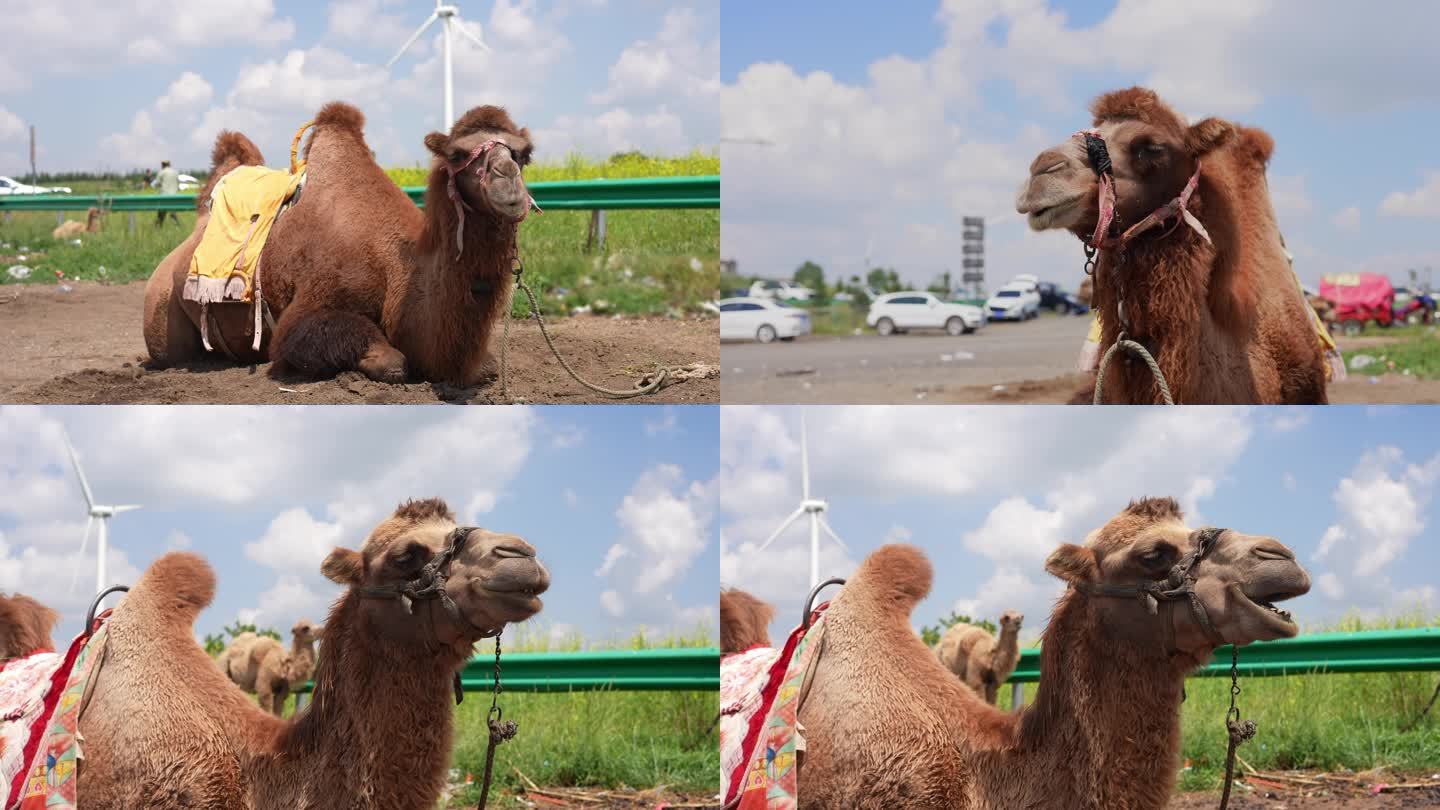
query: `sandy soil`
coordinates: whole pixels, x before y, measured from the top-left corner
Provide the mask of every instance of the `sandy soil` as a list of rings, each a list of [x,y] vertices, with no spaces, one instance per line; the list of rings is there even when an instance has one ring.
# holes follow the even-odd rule
[[[1286,789],[1278,782],[1237,782],[1231,796],[1230,807],[1234,810],[1339,810],[1343,808],[1370,808],[1374,810],[1392,810],[1440,807],[1440,774],[1422,773],[1406,774],[1388,773],[1362,778],[1358,787],[1339,782],[1333,787],[1316,787],[1301,789]],[[1210,810],[1218,806],[1219,797],[1217,793],[1180,793],[1169,804],[1167,810]],[[1433,785],[1433,787],[1410,787],[1375,793],[1370,788],[1380,784],[1399,785]],[[1303,774],[1305,778],[1317,781],[1316,774]]]
[[[319,404],[489,403],[501,401],[498,382],[467,389],[423,382],[395,385],[372,381],[355,372],[327,380],[275,380],[267,374],[269,364],[238,367],[221,361],[165,370],[148,369],[141,330],[143,283],[109,286],[83,282],[67,293],[54,286],[9,286],[0,288],[0,403],[168,403]],[[579,374],[599,385],[627,390],[656,365],[719,364],[717,325],[715,319],[614,319],[586,317],[552,321],[551,334]],[[512,325],[509,394],[537,403],[613,402],[573,383],[551,356],[533,321]],[[721,382],[714,376],[675,383],[654,395],[623,401],[633,403],[718,403]]]

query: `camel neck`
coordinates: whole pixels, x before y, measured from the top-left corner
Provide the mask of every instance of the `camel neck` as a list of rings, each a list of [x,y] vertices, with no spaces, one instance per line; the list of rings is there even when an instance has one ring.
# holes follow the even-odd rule
[[[453,734],[452,678],[462,658],[446,647],[440,654],[385,640],[377,628],[371,627],[360,609],[360,597],[350,593],[332,612],[321,635],[327,654],[316,667],[314,699],[306,712],[300,715],[281,742],[276,767],[292,769],[301,774],[327,774],[323,807],[416,808],[432,806],[443,788]],[[413,621],[426,621],[418,608]]]
[[[1022,715],[1019,748],[1051,762],[1055,773],[1066,776],[1077,807],[1164,808],[1178,771],[1184,667],[1156,645],[1145,649],[1106,633],[1090,598],[1072,591],[1063,597],[1047,629],[1041,655],[1041,677],[1036,700]]]

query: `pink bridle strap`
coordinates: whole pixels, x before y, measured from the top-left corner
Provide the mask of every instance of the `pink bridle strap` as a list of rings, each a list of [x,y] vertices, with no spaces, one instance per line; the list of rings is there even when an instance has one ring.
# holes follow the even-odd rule
[[[457,216],[457,259],[463,254],[463,231],[466,210],[472,210],[459,194],[456,177],[464,172],[478,159],[497,146],[509,148],[507,144],[497,139],[491,139],[482,143],[472,150],[464,162],[456,166],[447,161],[445,164],[448,174],[447,194],[454,205]],[[512,224],[517,225],[524,220],[532,207],[538,213],[544,213],[527,190],[527,206],[517,219],[511,220]],[[489,174],[486,161],[482,160],[475,170],[480,179],[482,188],[488,186]]]
[[[1197,160],[1195,169],[1180,194],[1116,237],[1110,238],[1109,233],[1115,214],[1116,198],[1113,173],[1108,167],[1103,171],[1098,171],[1098,206],[1099,214],[1096,228],[1089,242],[1093,247],[1104,249],[1122,249],[1137,236],[1177,216],[1181,219],[1208,243],[1213,243],[1202,223],[1188,210],[1188,205],[1197,187],[1201,172],[1201,163]],[[1084,139],[1086,135],[1099,138],[1098,130],[1078,131],[1075,136]]]

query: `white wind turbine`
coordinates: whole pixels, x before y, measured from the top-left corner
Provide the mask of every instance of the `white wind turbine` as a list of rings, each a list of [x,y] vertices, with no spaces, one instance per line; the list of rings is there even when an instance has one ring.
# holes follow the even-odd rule
[[[810,585],[812,589],[820,583],[819,564],[819,533],[821,529],[843,549],[848,553],[848,548],[829,525],[823,516],[828,507],[827,501],[811,497],[810,490],[807,437],[805,421],[802,416],[801,425],[802,496],[800,504],[764,542],[756,551],[762,551],[803,515],[809,514],[810,530],[810,554],[811,564]]]
[[[443,4],[441,0],[436,0],[435,10],[427,19],[403,45],[386,65],[387,69],[392,66],[431,25],[438,21],[441,23],[441,34],[443,70],[444,117],[442,128],[447,130],[454,123],[453,78],[451,36],[452,30],[459,33],[487,52],[491,50],[481,39],[456,22],[460,11],[456,5]]]
[[[65,444],[82,489],[86,502],[88,518],[80,552],[83,558],[92,525],[98,521],[96,595],[107,587],[105,570],[108,544],[108,522],[113,515],[142,508],[139,504],[111,505],[96,504],[73,447],[66,435]],[[71,590],[74,588],[76,574],[72,574]]]

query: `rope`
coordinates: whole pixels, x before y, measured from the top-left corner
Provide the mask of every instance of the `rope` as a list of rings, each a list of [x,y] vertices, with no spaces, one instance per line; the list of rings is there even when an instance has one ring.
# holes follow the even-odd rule
[[[556,347],[541,313],[537,298],[523,279],[523,267],[517,257],[514,270],[515,284],[528,298],[532,315],[539,325],[542,334],[553,355],[573,380],[593,392],[615,399],[626,399],[652,394],[660,390],[669,379],[670,369],[663,367],[658,368],[654,374],[642,379],[635,388],[627,390],[611,389],[596,385],[582,378],[567,362]],[[501,399],[509,400],[508,388],[507,353],[511,320],[510,307],[506,307],[504,320],[501,351]]]
[[[1145,347],[1136,341],[1128,339],[1127,335],[1122,331],[1114,344],[1110,347],[1102,358],[1099,365],[1093,401],[1095,405],[1105,404],[1103,394],[1106,371],[1112,357],[1118,349],[1123,349],[1143,360],[1153,375],[1165,404],[1170,405],[1175,404],[1167,383],[1155,359]]]
[[[1408,724],[1400,728],[1400,732],[1407,732],[1415,728],[1423,720],[1440,696],[1440,682],[1437,682],[1435,690],[1425,708]]]
[[[1241,690],[1238,683],[1238,648],[1232,645],[1232,667],[1230,673],[1232,682],[1230,707],[1227,713],[1226,723],[1229,739],[1226,759],[1224,787],[1218,810],[1227,810],[1232,786],[1237,747],[1255,736],[1257,728],[1253,720],[1242,720],[1236,702]]]

